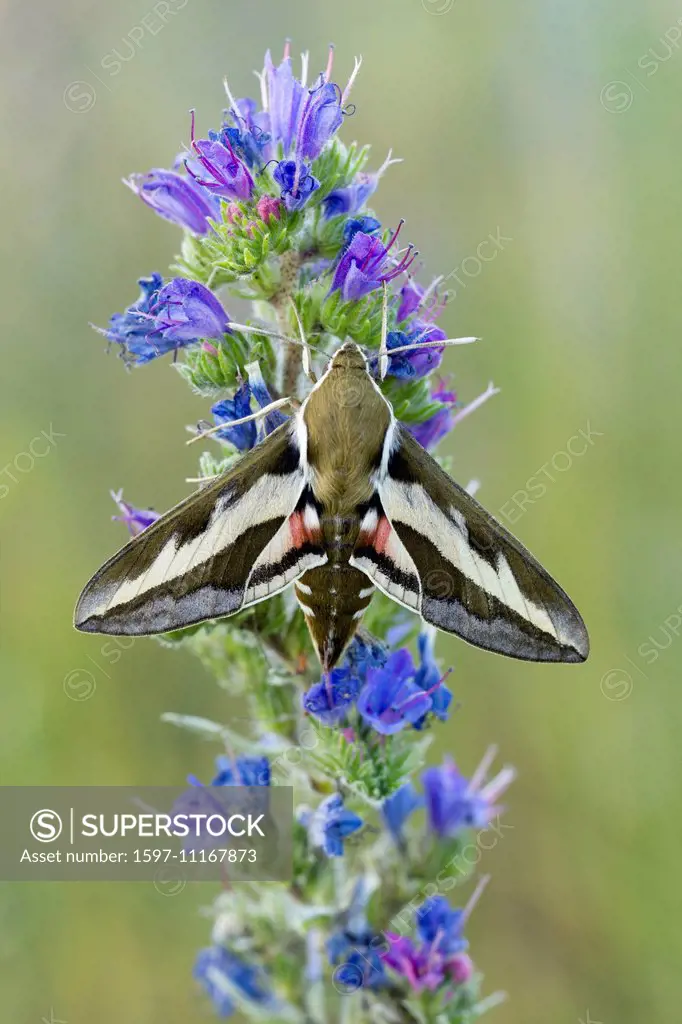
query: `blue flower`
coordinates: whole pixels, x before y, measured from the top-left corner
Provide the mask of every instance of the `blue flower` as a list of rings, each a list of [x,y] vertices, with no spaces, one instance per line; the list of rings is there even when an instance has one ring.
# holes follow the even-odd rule
[[[363,821],[357,814],[345,808],[343,796],[338,793],[326,798],[313,812],[305,808],[300,817],[301,822],[308,830],[309,841],[313,847],[322,849],[327,856],[332,857],[343,856],[344,850],[343,843],[352,834],[363,827]]]
[[[248,376],[248,381],[251,393],[262,409],[267,408],[273,401],[271,397],[258,362],[254,362],[245,366]],[[264,422],[265,433],[268,434],[287,421],[287,417],[277,409],[265,415]]]
[[[447,900],[442,896],[435,896],[426,900],[417,910],[417,930],[422,940],[427,943],[437,943],[439,952],[448,956],[464,951],[468,945],[462,934],[466,919],[464,911],[451,908]]]
[[[490,781],[485,783],[487,772],[497,750],[491,746],[470,780],[461,775],[453,761],[447,757],[442,766],[429,768],[422,774],[428,823],[435,834],[442,838],[449,838],[466,828],[483,828],[502,810],[497,801],[515,778],[514,769],[505,767]]]
[[[401,380],[422,378],[439,367],[444,349],[440,347],[426,348],[419,345],[446,340],[447,336],[443,330],[435,325],[414,320],[409,331],[390,331],[387,336],[387,348],[390,354],[390,349],[411,345],[415,346],[414,351],[402,352],[394,356],[389,355],[388,374]]]
[[[405,648],[391,654],[383,668],[371,670],[368,674],[368,680],[358,699],[358,709],[362,716],[378,732],[388,735],[398,732],[409,724],[421,729],[425,722],[425,716],[434,709],[433,695],[443,687],[439,676],[434,682],[423,664],[420,669],[416,669],[411,653]],[[444,695],[438,695],[436,705],[442,718],[449,702]]]
[[[345,245],[348,246],[358,232],[362,232],[366,234],[374,234],[381,229],[381,224],[379,220],[370,216],[359,216],[347,220],[344,226],[343,235]]]
[[[238,756],[233,760],[222,754],[216,758],[217,774],[210,784],[214,786],[269,786],[271,778],[269,761],[267,757],[245,756]]]
[[[419,720],[431,707],[431,698],[414,683],[415,668],[411,654],[406,648],[390,654],[384,668],[371,671],[358,701],[358,708],[363,718],[379,732],[386,735],[390,735]]]
[[[342,214],[354,214],[359,212],[376,189],[376,182],[370,174],[360,173],[350,185],[332,190],[323,201],[324,213],[327,218]]]
[[[221,338],[228,330],[229,317],[214,294],[201,283],[182,278],[174,279],[163,287],[161,275],[155,274],[148,278],[140,279],[141,294],[138,300],[122,314],[114,314],[110,320],[109,327],[102,332],[109,340],[122,345],[126,353],[136,365],[145,363],[166,353],[205,338]]]
[[[431,695],[431,705],[430,712],[442,721],[446,721],[448,717],[448,712],[453,696],[443,682],[443,676],[435,659],[435,628],[425,628],[418,637],[417,642],[420,659],[420,665],[415,675],[415,684]],[[414,723],[415,728],[419,729],[423,728],[429,716],[425,714],[423,718]]]
[[[349,185],[333,190],[323,201],[325,216],[329,218],[339,214],[353,214],[360,211],[370,197],[377,189],[380,179],[387,168],[393,164],[401,162],[400,159],[392,159],[392,154],[390,150],[387,158],[379,170],[373,173],[359,172]]]
[[[338,928],[330,937],[327,944],[327,950],[330,964],[338,965],[333,974],[334,986],[343,994],[349,994],[363,988],[379,988],[386,982],[386,975],[379,951],[381,940],[367,928],[357,932],[353,930]]]
[[[222,946],[214,945],[200,951],[196,960],[193,971],[194,978],[202,983],[219,1016],[227,1017],[236,1012],[234,995],[238,994],[251,1001],[264,1007],[276,1009],[277,1001],[268,986],[268,980],[263,969],[249,963]]]
[[[233,399],[226,399],[214,404],[210,409],[217,424],[223,422],[227,424],[231,421],[243,418],[251,414],[250,400],[251,396],[251,390],[248,382],[244,382],[235,393]],[[255,445],[257,437],[257,426],[255,420],[235,427],[226,426],[216,433],[219,438],[231,442],[240,452],[248,451]]]
[[[254,181],[246,165],[237,155],[227,132],[208,131],[208,139],[196,139],[194,134],[195,130],[195,118],[192,112],[191,139],[191,146],[196,158],[186,160],[185,165],[188,172],[200,186],[214,194],[228,199],[247,200],[251,198],[254,188]]]
[[[349,645],[342,665],[332,670],[328,677],[313,685],[302,697],[303,709],[326,725],[331,726],[343,721],[356,701],[360,691],[366,682],[366,677],[370,668],[383,666],[388,656],[385,646],[368,635],[356,634]]]
[[[298,163],[293,160],[282,160],[277,165],[273,173],[273,178],[280,187],[281,191],[281,196],[288,211],[300,210],[305,204],[312,193],[320,188],[320,183],[309,171],[309,166],[304,163]]]
[[[372,637],[367,633],[356,633],[346,651],[345,661],[353,673],[364,682],[367,673],[370,668],[383,667],[387,661],[388,653],[386,646],[381,642]]]
[[[219,202],[209,193],[191,178],[172,171],[160,169],[153,169],[145,174],[132,174],[125,183],[151,208],[162,217],[198,235],[205,235],[210,229],[209,219],[218,219],[220,213]]]
[[[141,290],[138,300],[127,309],[125,313],[117,313],[111,316],[108,329],[95,328],[111,341],[121,344],[128,354],[134,354],[138,357],[134,361],[139,363],[144,362],[162,353],[147,344],[146,339],[153,327],[153,319],[149,310],[155,302],[163,283],[161,275],[155,272],[151,277],[139,279],[138,284]],[[151,352],[146,359],[142,359],[142,353],[148,350]]]
[[[423,798],[415,790],[412,783],[408,782],[384,800],[381,808],[384,819],[389,830],[396,841],[401,842],[403,825],[415,810],[424,804]]]
[[[368,925],[366,908],[372,891],[365,877],[361,875],[354,885],[349,906],[340,916],[338,925],[327,940],[327,951],[330,964],[338,965],[333,974],[334,987],[343,994],[351,993],[362,987],[377,988],[385,982],[386,978],[380,952],[383,942],[381,936],[372,932]]]
[[[123,492],[120,490],[117,492],[111,492],[111,496],[118,506],[121,512],[121,516],[112,516],[113,520],[124,522],[128,529],[131,536],[136,536],[158,519],[160,514],[150,509],[146,510],[139,509],[124,501],[122,496]]]
[[[410,245],[399,261],[390,257],[390,252],[396,242],[402,225],[402,221],[386,246],[380,239],[363,231],[357,231],[338,262],[330,292],[340,290],[345,301],[356,301],[378,288],[386,281],[390,281],[409,267],[416,255]]]
[[[330,674],[328,680],[324,680],[311,686],[302,696],[302,705],[305,711],[327,726],[332,726],[344,720],[348,712],[355,702],[362,686],[361,680],[353,674],[347,666],[334,668]]]
[[[270,120],[267,113],[257,111],[255,100],[244,98],[233,102],[230,113],[235,125],[223,124],[221,131],[225,133],[231,146],[248,167],[252,169],[263,166],[270,151],[271,135],[269,131]]]

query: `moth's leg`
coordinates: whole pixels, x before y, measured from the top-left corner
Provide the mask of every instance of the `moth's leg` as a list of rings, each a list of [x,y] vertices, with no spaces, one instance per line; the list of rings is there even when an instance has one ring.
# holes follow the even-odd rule
[[[306,376],[313,384],[317,383],[317,377],[312,369],[310,349],[295,301],[292,296],[291,301],[292,306],[297,323],[302,347],[302,362],[303,370]]]
[[[259,420],[276,410],[288,404],[292,405],[296,404],[295,399],[289,397],[285,397],[277,400],[249,415],[235,420],[224,422],[197,434],[188,441],[187,444],[192,444],[206,437],[214,435],[224,428],[228,428]]]
[[[385,280],[383,286],[382,324],[380,350],[379,351],[379,375],[381,381],[385,378],[388,368],[387,336],[388,330],[388,286]]]

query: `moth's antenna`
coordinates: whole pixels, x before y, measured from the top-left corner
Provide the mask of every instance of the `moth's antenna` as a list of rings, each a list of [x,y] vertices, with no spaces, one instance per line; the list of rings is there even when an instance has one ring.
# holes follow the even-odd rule
[[[285,397],[277,400],[254,413],[238,419],[224,422],[199,433],[185,443],[189,445],[194,443],[202,439],[213,435],[226,428],[230,428],[260,419],[266,416],[272,412],[288,404],[292,403],[293,399],[290,397]]]
[[[388,326],[388,286],[386,281],[383,281],[383,288],[382,319],[381,340],[379,358],[379,374],[381,381],[385,378],[388,368],[387,340]]]
[[[481,340],[479,337],[466,337],[455,339],[447,339],[439,341],[423,342],[415,342],[411,344],[391,349],[387,354],[390,356],[402,352],[409,351],[413,352],[418,349],[429,348],[433,348],[471,344]],[[380,352],[380,361],[381,359],[381,350]]]
[[[305,334],[304,328],[294,299],[292,296],[290,301],[297,323],[300,335],[301,343],[303,347],[302,360],[303,371],[308,378],[313,384],[317,383],[317,379],[312,369],[311,363],[310,350]]]
[[[283,341],[296,345],[303,345],[314,351],[324,355],[328,360],[331,356],[326,351],[316,346],[310,345],[308,341],[297,338],[292,338],[266,328],[245,325],[230,321],[227,325],[228,330],[236,330],[244,333],[257,334]]]

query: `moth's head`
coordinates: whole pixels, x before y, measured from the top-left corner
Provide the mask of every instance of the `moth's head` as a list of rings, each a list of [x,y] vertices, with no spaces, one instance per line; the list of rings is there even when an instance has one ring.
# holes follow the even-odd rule
[[[358,345],[351,341],[347,341],[336,352],[333,357],[331,365],[331,369],[356,370],[367,372],[367,362],[361,350]]]

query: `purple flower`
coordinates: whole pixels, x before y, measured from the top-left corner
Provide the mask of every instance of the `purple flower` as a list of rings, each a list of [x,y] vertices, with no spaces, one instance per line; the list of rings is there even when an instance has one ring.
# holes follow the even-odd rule
[[[437,390],[432,392],[432,398],[444,404],[430,417],[421,423],[415,424],[406,424],[408,430],[425,449],[430,450],[436,446],[440,440],[448,434],[455,424],[455,418],[452,410],[457,401],[455,392],[445,390],[444,382],[440,382]]]
[[[124,501],[122,497],[123,492],[120,490],[117,492],[111,492],[111,496],[118,506],[121,512],[121,516],[113,516],[111,519],[125,523],[129,531],[131,536],[136,536],[158,519],[160,514],[150,509],[146,510],[139,509]]]
[[[327,726],[332,726],[344,720],[348,712],[355,702],[362,686],[360,679],[352,674],[349,668],[345,666],[333,669],[328,678],[312,686],[302,696],[302,706],[306,712]]]
[[[271,134],[274,142],[282,144],[283,154],[288,154],[296,137],[301,113],[305,102],[306,90],[294,75],[287,45],[284,58],[277,69],[273,64],[269,50],[266,54],[265,59],[264,79],[266,85]]]
[[[303,111],[297,135],[296,152],[297,160],[314,160],[342,124],[341,93],[337,85],[327,82],[321,77],[316,87],[309,92]]]
[[[277,1001],[268,987],[268,979],[262,969],[247,962],[222,946],[214,945],[199,952],[192,974],[196,980],[202,983],[219,1016],[228,1017],[235,1013],[237,1008],[234,998],[235,992],[249,1000],[262,1006],[275,1009]]]
[[[240,451],[248,451],[256,444],[257,434],[257,426],[255,420],[235,427],[228,426],[230,421],[242,418],[251,414],[250,400],[251,396],[251,390],[248,382],[244,382],[235,393],[233,398],[220,401],[211,407],[211,411],[217,424],[225,421],[226,426],[218,432],[216,436],[231,443]]]
[[[382,813],[387,826],[396,841],[401,842],[403,825],[415,810],[422,806],[424,801],[409,781],[384,800],[382,806]]]
[[[428,947],[417,947],[412,938],[399,936],[390,932],[385,932],[386,938],[389,944],[389,950],[380,954],[382,961],[391,969],[405,978],[414,992],[419,993],[425,990],[433,991],[440,987],[446,978],[445,964],[442,956]]]
[[[490,765],[496,753],[496,748],[490,747],[470,780],[461,775],[453,761],[447,758],[441,767],[428,768],[422,775],[428,821],[433,833],[442,838],[450,838],[465,828],[484,828],[502,809],[497,800],[515,778],[515,770],[506,766],[490,782],[484,783]]]
[[[178,277],[165,285],[159,292],[150,311],[155,320],[155,325],[149,335],[160,335],[164,342],[182,345],[194,342],[202,338],[219,339],[228,331],[229,318],[221,303],[207,287],[198,282]]]
[[[198,235],[205,235],[210,229],[209,219],[217,219],[220,213],[218,201],[190,177],[183,176],[175,172],[161,169],[153,169],[145,174],[134,174],[124,181],[146,204],[162,217]]]
[[[377,731],[385,735],[396,733],[409,724],[419,729],[423,726],[426,715],[433,710],[434,704],[433,694],[443,686],[439,677],[425,689],[420,683],[428,681],[423,666],[418,670],[415,666],[411,653],[406,649],[400,649],[390,655],[383,668],[369,670],[367,682],[358,699],[358,709],[363,718]],[[445,715],[448,701],[441,695],[437,698],[441,716]]]
[[[254,188],[254,181],[246,165],[237,155],[227,132],[217,133],[209,130],[208,139],[195,139],[195,117],[192,111],[191,138],[191,145],[197,161],[187,160],[185,165],[189,173],[200,186],[214,194],[225,198],[246,200],[250,199]]]
[[[176,279],[163,286],[161,275],[155,274],[148,278],[140,279],[141,294],[138,300],[122,314],[113,314],[108,327],[102,331],[109,340],[120,344],[137,366],[164,354],[204,338],[221,338],[228,329],[229,318],[219,301],[210,290],[200,283],[181,278]]]
[[[437,990],[446,981],[462,984],[470,979],[473,970],[471,962],[464,952],[468,944],[461,933],[488,880],[483,878],[463,910],[452,909],[443,896],[435,896],[425,901],[416,911],[418,944],[413,939],[386,933],[389,949],[381,952],[381,958],[386,965],[405,978],[415,993]]]
[[[401,288],[400,295],[400,303],[397,315],[398,323],[404,320],[418,309],[423,299],[425,290],[414,279],[410,277],[405,285]]]
[[[273,173],[273,178],[280,187],[282,198],[288,211],[292,211],[302,209],[312,193],[320,188],[320,183],[309,171],[308,165],[291,160],[283,160],[278,163]]]
[[[384,281],[389,281],[396,277],[409,267],[417,254],[410,245],[400,260],[392,259],[389,254],[398,237],[403,222],[401,222],[386,246],[377,238],[362,231],[356,233],[342,255],[338,263],[330,291],[340,290],[345,301],[356,301],[382,285]]]
[[[343,856],[344,850],[343,843],[352,834],[363,826],[363,821],[357,814],[345,808],[342,794],[337,793],[325,799],[313,812],[305,808],[300,816],[301,823],[307,828],[310,843],[313,847],[322,849],[327,856],[332,857]]]

